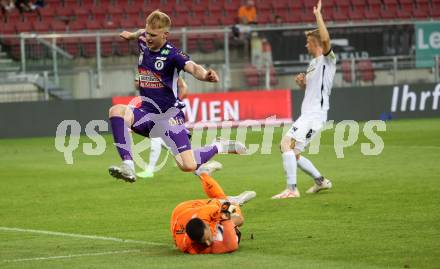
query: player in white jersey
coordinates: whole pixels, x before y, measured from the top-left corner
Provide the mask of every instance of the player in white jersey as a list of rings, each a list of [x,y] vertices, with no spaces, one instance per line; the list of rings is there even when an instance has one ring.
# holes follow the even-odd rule
[[[302,73],[296,76],[296,82],[301,89],[305,89],[305,95],[302,104],[301,111],[301,115],[293,124],[291,128],[281,140],[281,149],[283,161],[283,166],[285,171],[287,183],[287,188],[279,194],[273,196],[272,199],[295,198],[301,197],[296,185],[297,181],[297,165],[314,179],[315,183],[306,193],[315,193],[321,190],[331,188],[332,184],[329,180],[323,177],[310,160],[301,155],[301,154],[314,136],[323,126],[327,120],[327,112],[329,109],[329,98],[336,70],[336,58],[331,48],[329,35],[321,14],[321,0],[318,3],[313,9],[316,18],[318,29],[311,31],[306,31],[307,42],[306,47],[309,53],[313,58],[310,63],[306,74]]]

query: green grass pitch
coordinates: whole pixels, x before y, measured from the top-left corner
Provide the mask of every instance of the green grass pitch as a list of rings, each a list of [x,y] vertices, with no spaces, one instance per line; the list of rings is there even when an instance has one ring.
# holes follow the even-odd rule
[[[170,163],[152,179],[140,180],[133,184],[116,181],[107,174],[107,166],[120,163],[110,137],[106,136],[108,148],[102,156],[87,156],[79,149],[74,152],[74,165],[66,165],[62,154],[54,149],[54,138],[0,140],[0,268],[247,268],[440,268],[440,119],[387,121],[387,131],[379,133],[385,142],[385,148],[380,156],[363,156],[359,144],[368,140],[362,134],[355,145],[344,150],[345,158],[338,159],[333,148],[333,130],[323,132],[320,155],[307,155],[325,176],[333,180],[334,190],[307,196],[304,191],[313,183],[302,171],[298,177],[299,188],[302,193],[301,199],[272,201],[270,197],[282,190],[285,184],[281,160],[277,145],[282,131],[276,129],[272,155],[220,156],[214,158],[224,164],[224,169],[213,175],[229,194],[236,194],[244,190],[256,190],[257,198],[242,208],[246,220],[242,230],[242,242],[237,253],[222,255],[184,255],[174,249],[169,227],[170,214],[174,207],[182,201],[204,197],[199,181],[194,175],[181,172]],[[257,131],[248,134],[248,141],[255,143],[261,140],[262,134]],[[52,232],[97,236],[88,238],[57,235]],[[102,240],[109,237],[135,240],[143,242]],[[51,232],[46,234],[30,232],[31,229]],[[20,228],[26,231],[9,230],[5,228]],[[81,142],[92,142],[86,136]]]

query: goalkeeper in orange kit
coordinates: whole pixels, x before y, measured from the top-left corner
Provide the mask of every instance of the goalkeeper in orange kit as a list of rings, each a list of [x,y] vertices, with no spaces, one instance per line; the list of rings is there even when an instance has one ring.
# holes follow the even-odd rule
[[[241,205],[255,197],[256,193],[252,191],[246,191],[237,196],[226,196],[222,188],[210,175],[214,171],[221,168],[221,164],[214,161],[204,165],[197,170],[197,174],[201,180],[204,191],[210,199],[204,199],[187,201],[179,204],[173,211],[171,219],[171,230],[176,246],[183,252],[193,254],[206,254],[210,253],[215,254],[232,252],[238,249],[241,235],[239,228],[245,222],[239,205]]]

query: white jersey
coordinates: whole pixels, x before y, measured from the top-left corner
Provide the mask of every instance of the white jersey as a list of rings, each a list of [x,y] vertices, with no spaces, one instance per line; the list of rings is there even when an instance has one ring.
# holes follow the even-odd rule
[[[302,104],[301,111],[301,115],[307,115],[321,117],[325,122],[327,119],[327,112],[329,109],[329,97],[331,93],[331,89],[333,84],[333,80],[336,72],[336,57],[332,50],[325,56],[322,55],[312,60],[311,61],[307,70],[305,95]]]

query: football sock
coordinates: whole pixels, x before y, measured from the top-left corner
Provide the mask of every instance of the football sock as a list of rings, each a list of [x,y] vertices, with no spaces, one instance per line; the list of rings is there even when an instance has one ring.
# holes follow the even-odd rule
[[[119,154],[122,160],[132,160],[131,151],[131,144],[130,146],[131,141],[126,142],[126,138],[129,138],[128,130],[128,126],[125,123],[124,119],[121,117],[111,117],[110,119],[113,137],[116,146]]]
[[[202,182],[202,186],[205,193],[209,198],[224,199],[226,199],[226,196],[223,190],[216,180],[210,176],[206,173],[203,173],[199,176]]]
[[[216,144],[211,144],[213,145],[210,145],[197,149],[194,150],[194,156],[197,164],[197,168],[198,168],[203,164],[207,162],[219,152],[218,148]]]
[[[127,165],[134,171],[135,171],[135,168],[133,160],[124,160],[123,163]]]
[[[297,161],[298,166],[305,172],[315,179],[322,177],[320,173],[310,160],[303,156],[300,156],[300,157]]]
[[[161,139],[159,138],[151,138],[151,147],[150,151],[149,162],[147,168],[148,171],[154,172],[155,167],[160,156],[162,146],[161,143]]]
[[[322,177],[316,178],[314,180],[317,185],[322,185],[323,181],[324,181],[324,177],[320,176]]]
[[[296,179],[297,166],[295,153],[291,150],[286,152],[282,153],[284,171],[285,171],[287,182],[288,187],[291,188],[291,187],[296,188],[297,178]]]
[[[296,184],[287,184],[287,188],[292,191],[294,191],[296,188]]]

